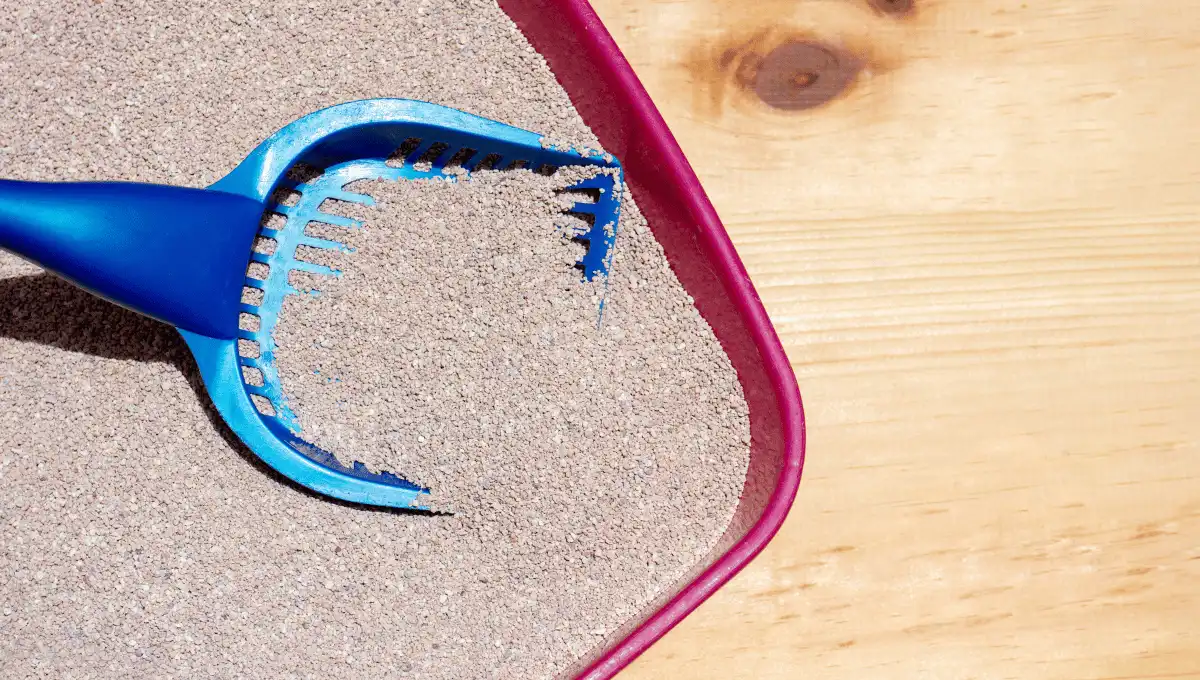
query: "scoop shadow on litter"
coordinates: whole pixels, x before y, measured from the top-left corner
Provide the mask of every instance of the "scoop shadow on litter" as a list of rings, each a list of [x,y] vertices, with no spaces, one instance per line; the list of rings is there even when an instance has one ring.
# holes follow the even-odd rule
[[[189,383],[210,422],[230,447],[246,462],[278,483],[316,499],[366,512],[380,512],[404,515],[444,515],[426,511],[361,505],[324,496],[291,481],[268,466],[249,450],[226,424],[210,401],[195,362],[182,339],[172,327],[100,299],[51,274],[42,273],[0,279],[0,337],[41,344],[66,351],[119,360],[166,363],[175,366]]]

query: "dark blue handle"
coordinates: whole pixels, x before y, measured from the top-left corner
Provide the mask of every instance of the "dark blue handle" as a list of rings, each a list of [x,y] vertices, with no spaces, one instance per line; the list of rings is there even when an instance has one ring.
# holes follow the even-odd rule
[[[220,191],[147,184],[107,182],[83,183],[41,183],[0,180],[0,248],[13,252],[108,300],[175,326],[212,338],[231,338],[237,335],[241,287],[264,205],[249,198]]]

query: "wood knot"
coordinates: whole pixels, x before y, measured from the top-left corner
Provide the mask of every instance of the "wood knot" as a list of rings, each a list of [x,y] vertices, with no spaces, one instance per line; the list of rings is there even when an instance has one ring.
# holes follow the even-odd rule
[[[753,92],[758,98],[771,107],[787,111],[799,111],[821,106],[836,98],[852,84],[862,68],[862,61],[853,55],[826,45],[806,40],[791,40],[754,59],[746,59],[739,69],[738,78],[742,87]]]
[[[914,12],[916,3],[915,0],[870,0],[871,5],[878,13],[896,16],[907,16]]]

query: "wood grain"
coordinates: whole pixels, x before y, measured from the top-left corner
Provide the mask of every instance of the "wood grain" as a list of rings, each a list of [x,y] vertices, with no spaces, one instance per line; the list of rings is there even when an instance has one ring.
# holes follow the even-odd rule
[[[796,368],[810,421],[808,459],[800,495],[784,529],[761,558],[627,671],[625,678],[987,678],[1200,678],[1200,198],[1200,7],[1189,0],[917,0],[910,10],[889,12],[866,0],[594,0],[595,6],[643,79],[702,179],[760,292]],[[863,70],[840,96],[818,108],[787,112],[767,107],[719,58],[730,49],[756,54],[793,38],[826,45],[861,59]]]

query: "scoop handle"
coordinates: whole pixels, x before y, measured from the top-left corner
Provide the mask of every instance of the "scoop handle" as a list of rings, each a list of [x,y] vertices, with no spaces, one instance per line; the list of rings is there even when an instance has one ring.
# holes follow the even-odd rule
[[[264,205],[250,198],[220,191],[151,184],[115,182],[58,182],[46,183],[0,180],[0,247],[34,263],[92,293],[137,312],[207,337],[229,338],[236,337],[241,289]]]

